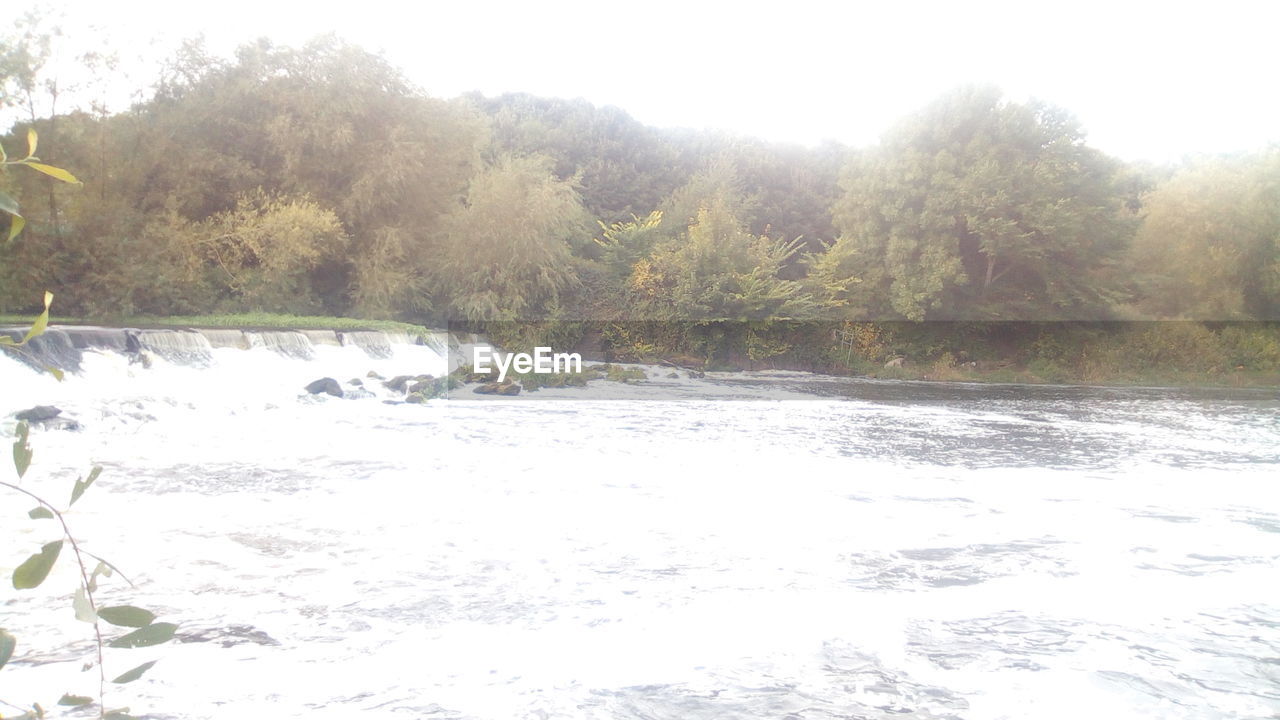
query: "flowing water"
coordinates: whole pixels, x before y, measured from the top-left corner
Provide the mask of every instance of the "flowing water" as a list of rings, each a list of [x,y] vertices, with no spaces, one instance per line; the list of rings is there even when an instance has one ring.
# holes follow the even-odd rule
[[[100,604],[140,604],[181,625],[178,644],[107,652],[114,674],[151,659],[161,660],[140,682],[108,689],[110,701],[156,718],[1110,718],[1260,718],[1280,714],[1280,399],[1274,391],[1125,390],[858,381],[791,373],[742,373],[695,380],[655,367],[644,385],[609,383],[498,399],[462,391],[424,405],[386,404],[397,396],[365,376],[444,372],[443,343],[411,346],[404,337],[223,333],[138,339],[148,366],[103,339],[63,384],[0,355],[0,432],[11,433],[13,411],[41,403],[60,406],[83,430],[33,430],[35,460],[23,486],[59,499],[92,463],[106,470],[67,518],[85,548],[114,561],[138,587],[112,579],[100,591]],[[80,672],[91,651],[89,626],[72,618],[73,565],[65,555],[45,585],[35,591],[0,590],[0,624],[19,637],[18,653],[0,673],[0,699],[16,704],[96,691],[96,672]],[[57,535],[50,521],[26,519],[30,502],[9,493],[0,505],[0,575]],[[307,396],[300,387],[321,376],[365,379],[368,396]]]

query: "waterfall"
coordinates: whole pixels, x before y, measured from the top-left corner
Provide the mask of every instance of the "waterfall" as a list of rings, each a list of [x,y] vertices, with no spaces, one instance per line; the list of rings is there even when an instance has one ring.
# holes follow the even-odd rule
[[[438,354],[442,356],[447,355],[450,341],[450,336],[447,331],[431,330],[426,337],[419,339],[420,344],[428,346]]]
[[[249,340],[243,331],[236,329],[197,329],[196,332],[204,336],[212,348],[231,348],[243,350],[249,349],[250,345]]]
[[[308,360],[314,358],[314,348],[307,335],[297,331],[254,331],[245,333],[249,340],[250,348],[266,348],[288,357]]]
[[[212,358],[212,344],[202,333],[192,331],[160,330],[139,330],[136,336],[140,347],[172,363],[183,365],[207,366]]]
[[[300,330],[299,332],[306,336],[314,347],[322,345],[329,346],[340,346],[343,344],[334,330]]]
[[[80,368],[82,354],[69,335],[64,330],[51,328],[34,338],[26,346],[3,348],[3,352],[36,369],[46,368],[55,368],[76,373]],[[27,328],[0,329],[0,333],[19,341],[25,336]]]
[[[110,372],[133,373],[149,371],[150,363],[137,364],[137,360],[160,359],[168,366],[221,370],[220,377],[233,367],[251,373],[284,371],[286,367],[294,368],[284,386],[302,385],[321,375],[331,375],[341,380],[364,377],[371,369],[383,374],[430,374],[438,376],[470,361],[470,345],[478,339],[467,335],[462,343],[445,330],[432,330],[420,336],[399,332],[311,330],[288,331],[244,330],[232,328],[144,329],[85,326],[54,326],[21,349],[10,348],[0,353],[34,369],[57,368],[70,373],[101,372],[103,367],[111,367]],[[0,328],[0,333],[18,340],[25,335],[26,327]],[[10,372],[17,372],[17,366],[6,366]],[[311,363],[310,368],[296,363]]]
[[[88,349],[103,350],[123,353],[137,351],[137,341],[131,335],[132,331],[121,328],[108,328],[88,326],[64,326],[56,329],[66,333],[71,340],[75,348],[83,350]]]
[[[339,334],[343,346],[354,346],[360,348],[371,358],[382,359],[391,357],[392,353],[391,343],[387,334],[379,331],[347,331]]]

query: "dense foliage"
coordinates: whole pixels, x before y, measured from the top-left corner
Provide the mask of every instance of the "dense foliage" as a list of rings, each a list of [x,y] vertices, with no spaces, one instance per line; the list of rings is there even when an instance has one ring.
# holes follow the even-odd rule
[[[1126,165],[1089,146],[1078,123],[1061,108],[1009,101],[993,88],[960,88],[901,121],[874,148],[794,147],[712,133],[648,128],[618,109],[524,95],[441,100],[425,96],[382,58],[328,36],[297,49],[254,43],[224,61],[191,42],[169,62],[149,95],[122,112],[57,112],[40,57],[54,37],[14,34],[0,46],[0,98],[27,111],[2,140],[13,148],[34,128],[56,148],[58,164],[77,168],[84,187],[61,186],[35,173],[8,176],[6,194],[27,198],[23,239],[0,249],[0,312],[28,312],[46,288],[57,290],[64,314],[102,318],[245,312],[337,315],[424,323],[611,320],[767,323],[748,333],[759,348],[776,321],[1280,320],[1280,150],[1273,148],[1238,157],[1189,160],[1173,168]]]

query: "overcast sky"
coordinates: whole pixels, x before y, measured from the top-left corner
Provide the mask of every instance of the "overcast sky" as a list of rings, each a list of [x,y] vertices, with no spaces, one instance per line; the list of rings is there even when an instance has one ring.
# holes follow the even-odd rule
[[[617,105],[649,125],[721,129],[768,139],[812,144],[828,138],[859,146],[873,143],[890,124],[955,85],[974,82],[995,83],[1016,99],[1036,97],[1068,108],[1080,118],[1094,146],[1127,159],[1175,160],[1186,154],[1232,152],[1280,142],[1280,53],[1277,49],[1280,2],[1055,2],[875,2],[642,2],[362,2],[235,0],[175,5],[160,11],[159,4],[105,0],[52,0],[44,6],[63,11],[69,46],[86,46],[105,38],[119,49],[137,84],[153,79],[153,61],[170,53],[182,38],[203,33],[211,49],[228,56],[236,45],[261,35],[294,46],[329,31],[384,55],[433,96],[448,97],[474,90],[487,94],[518,91]]]

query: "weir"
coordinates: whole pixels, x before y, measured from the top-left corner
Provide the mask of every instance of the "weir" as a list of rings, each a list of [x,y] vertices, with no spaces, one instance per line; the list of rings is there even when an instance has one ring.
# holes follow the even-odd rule
[[[245,333],[251,348],[266,348],[285,356],[301,359],[310,359],[314,357],[314,348],[308,337],[300,332],[294,331],[253,331]]]
[[[205,337],[212,348],[231,348],[243,350],[249,349],[250,342],[244,331],[236,329],[197,329],[196,331]]]
[[[207,366],[212,358],[212,347],[208,339],[199,332],[191,331],[157,330],[141,330],[136,332],[140,347],[172,363],[186,365]]]
[[[387,333],[375,331],[349,331],[338,334],[343,346],[352,346],[357,347],[373,358],[387,358],[392,355],[391,340]]]
[[[123,353],[137,350],[136,331],[122,328],[109,328],[90,326],[63,326],[56,329],[65,332],[77,349],[92,349],[113,351]]]
[[[332,330],[300,330],[299,332],[308,338],[314,347],[321,345],[338,347],[342,344],[336,332]]]
[[[8,347],[0,346],[0,352],[11,356],[23,363],[37,369],[54,368],[69,372],[79,372],[83,354],[64,330],[50,328],[23,347]],[[0,333],[12,338],[16,342],[21,341],[29,328],[0,328]]]
[[[462,362],[459,349],[475,341],[472,335],[456,338],[442,330],[431,330],[424,337],[398,332],[316,330],[245,330],[232,328],[146,329],[70,325],[50,327],[27,346],[0,351],[36,369],[54,368],[73,373],[80,371],[85,353],[107,353],[135,357],[144,352],[174,365],[206,367],[215,362],[215,351],[235,350],[242,351],[268,350],[282,356],[299,360],[315,360],[318,348],[353,348],[369,359],[386,360],[396,356],[398,348],[427,346],[439,358],[449,358],[451,370]],[[19,341],[26,334],[28,327],[0,327],[0,333]]]

